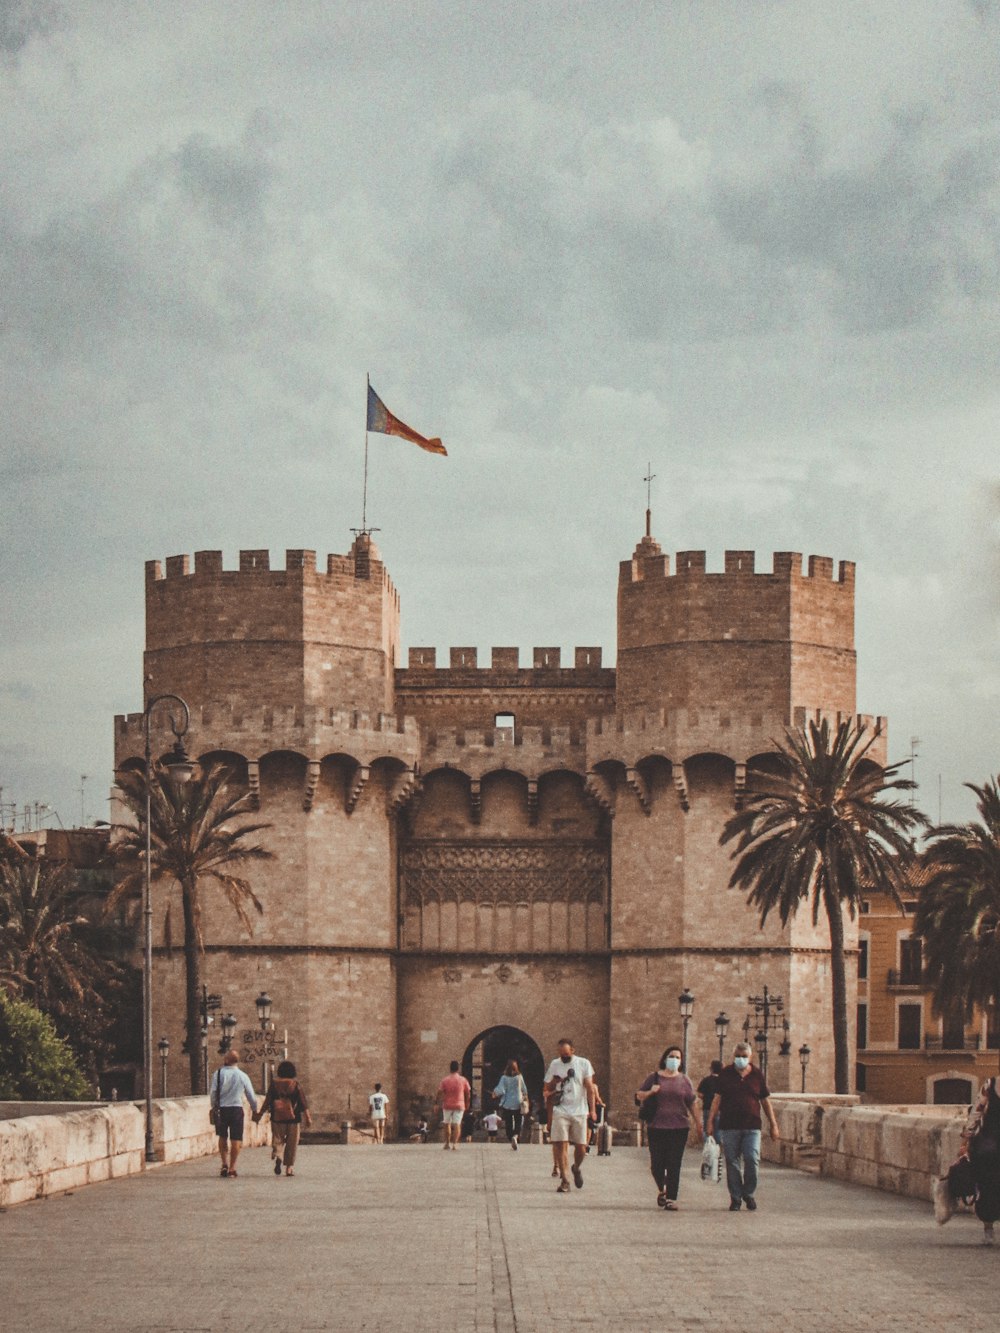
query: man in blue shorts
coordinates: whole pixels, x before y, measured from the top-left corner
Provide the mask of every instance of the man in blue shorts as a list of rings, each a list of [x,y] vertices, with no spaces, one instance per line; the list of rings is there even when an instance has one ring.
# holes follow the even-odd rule
[[[239,1057],[237,1051],[231,1050],[224,1057],[223,1065],[213,1076],[210,1092],[211,1104],[216,1116],[216,1127],[222,1164],[221,1177],[237,1177],[236,1163],[242,1146],[245,1116],[243,1106],[245,1097],[255,1114],[257,1110],[257,1100],[250,1078],[238,1067]]]

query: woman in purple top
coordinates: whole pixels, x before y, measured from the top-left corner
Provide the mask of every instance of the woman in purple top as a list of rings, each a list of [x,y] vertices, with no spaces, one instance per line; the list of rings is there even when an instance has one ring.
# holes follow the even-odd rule
[[[652,1097],[656,1099],[655,1115],[647,1124],[651,1173],[657,1187],[657,1206],[676,1212],[681,1166],[689,1132],[693,1130],[699,1143],[703,1137],[701,1127],[693,1110],[696,1100],[695,1091],[689,1079],[681,1070],[682,1053],[680,1047],[670,1045],[664,1052],[659,1068],[648,1076],[635,1096],[640,1103]]]

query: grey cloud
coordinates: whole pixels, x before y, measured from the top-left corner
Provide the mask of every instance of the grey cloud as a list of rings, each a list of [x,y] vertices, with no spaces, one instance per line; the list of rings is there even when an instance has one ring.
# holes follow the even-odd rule
[[[825,145],[793,85],[774,83],[755,90],[736,144],[723,151],[684,137],[670,119],[617,121],[585,127],[576,113],[540,103],[524,92],[482,100],[461,130],[448,133],[432,168],[428,195],[438,202],[414,254],[419,281],[430,291],[440,291],[476,330],[498,332],[535,326],[556,316],[581,315],[593,326],[648,340],[676,336],[714,338],[792,328],[811,321],[833,321],[849,332],[904,328],[965,302],[994,301],[1000,269],[998,210],[1000,126],[987,125],[955,143],[929,113],[900,114],[889,123],[886,144],[870,161],[844,161],[840,145]]]
[[[65,16],[63,6],[44,0],[0,0],[0,50],[8,57],[16,58],[33,38],[47,36]]]

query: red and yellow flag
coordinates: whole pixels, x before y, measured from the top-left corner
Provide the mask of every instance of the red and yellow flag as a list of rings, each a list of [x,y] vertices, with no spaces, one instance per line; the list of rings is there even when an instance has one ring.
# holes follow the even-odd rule
[[[447,451],[439,438],[427,438],[420,435],[390,413],[369,383],[368,388],[367,413],[367,431],[397,436],[412,442],[429,452],[447,457]]]

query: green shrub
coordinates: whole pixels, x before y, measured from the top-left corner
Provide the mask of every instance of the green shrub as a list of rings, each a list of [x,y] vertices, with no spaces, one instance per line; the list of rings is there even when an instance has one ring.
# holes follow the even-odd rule
[[[27,1001],[13,999],[0,989],[0,1100],[54,1101],[91,1099],[92,1094],[68,1044],[58,1036],[50,1019]]]

